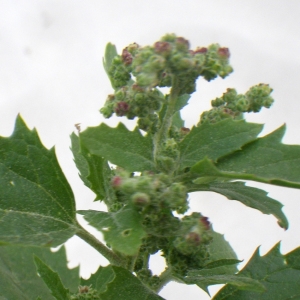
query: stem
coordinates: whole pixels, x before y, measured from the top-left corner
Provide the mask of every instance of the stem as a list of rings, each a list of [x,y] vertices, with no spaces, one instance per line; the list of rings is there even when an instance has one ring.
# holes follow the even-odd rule
[[[154,150],[153,154],[155,163],[157,158],[160,148],[166,140],[167,139],[169,130],[172,124],[172,119],[175,112],[175,107],[178,97],[178,89],[177,87],[178,81],[177,77],[173,76],[172,83],[172,87],[168,100],[166,112],[161,125],[158,131],[155,135],[153,140],[154,142]]]
[[[95,249],[108,260],[111,264],[124,267],[125,265],[125,261],[102,243],[86,230],[79,224],[78,225],[79,229],[77,230],[76,235],[82,239],[90,245]]]

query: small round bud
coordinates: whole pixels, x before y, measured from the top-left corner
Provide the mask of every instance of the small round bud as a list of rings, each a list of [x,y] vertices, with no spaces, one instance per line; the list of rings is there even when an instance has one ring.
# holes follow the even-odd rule
[[[125,65],[129,65],[131,64],[133,59],[131,53],[128,51],[127,46],[124,50],[123,48],[122,55],[122,59]]]
[[[199,221],[200,221],[200,222],[204,227],[207,231],[208,229],[209,231],[211,223],[210,222],[208,218],[209,217],[206,217],[202,216]]]
[[[182,37],[177,37],[175,41],[175,43],[177,50],[183,51],[187,51],[188,50],[190,46],[189,41]]]
[[[116,176],[112,178],[111,184],[113,188],[119,188],[121,186],[122,182],[122,178],[120,176]]]
[[[198,48],[200,47],[196,48],[196,50],[192,51],[193,56],[194,55],[199,54],[203,54],[207,53],[208,49],[205,47]]]
[[[194,246],[199,246],[201,242],[201,237],[198,233],[194,232],[191,232],[187,234],[185,238],[188,243]]]
[[[144,207],[149,205],[151,200],[150,199],[149,195],[145,193],[138,192],[134,194],[133,194],[131,198],[133,203],[134,204],[139,207]]]
[[[154,50],[155,52],[163,55],[164,56],[166,56],[170,54],[172,49],[172,47],[170,43],[168,42],[163,41],[159,41],[154,44]]]
[[[220,57],[221,56],[223,58],[228,58],[230,57],[230,53],[228,48],[224,47],[222,47],[218,49],[218,53]]]
[[[117,103],[115,108],[115,112],[118,116],[122,116],[126,115],[126,114],[129,110],[129,104],[127,102],[123,101]]]

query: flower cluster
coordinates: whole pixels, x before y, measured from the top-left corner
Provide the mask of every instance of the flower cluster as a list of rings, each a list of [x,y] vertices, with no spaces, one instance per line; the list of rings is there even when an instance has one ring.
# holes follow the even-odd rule
[[[90,286],[79,286],[78,291],[78,293],[71,296],[70,299],[73,300],[95,300],[100,299],[100,297],[97,291]]]
[[[217,44],[210,45],[209,47],[199,47],[194,50],[190,49],[189,41],[173,34],[167,34],[159,41],[150,46],[141,47],[135,43],[124,48],[121,55],[117,55],[113,58],[107,71],[109,78],[116,93],[108,96],[104,106],[100,111],[106,118],[110,118],[114,113],[118,116],[125,116],[129,119],[138,118],[138,124],[139,128],[145,131],[155,133],[159,125],[159,120],[158,113],[167,99],[158,89],[160,87],[171,87],[176,85],[177,95],[190,94],[194,92],[196,79],[200,76],[202,76],[209,81],[219,76],[223,78],[233,71],[229,63],[230,54],[228,48],[221,47]]]
[[[211,110],[203,112],[201,116],[200,121],[198,125],[205,123],[215,123],[224,119],[228,118],[239,119],[243,117],[243,113],[248,112],[259,112],[262,107],[269,108],[275,100],[270,96],[272,89],[266,84],[259,84],[252,87],[247,91],[245,95],[236,93],[238,92],[234,89],[228,89],[222,96],[211,101],[212,106],[213,108]]]

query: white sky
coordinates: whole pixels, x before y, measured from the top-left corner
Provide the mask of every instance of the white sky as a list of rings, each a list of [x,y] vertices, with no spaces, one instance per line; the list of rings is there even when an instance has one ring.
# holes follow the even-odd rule
[[[116,44],[119,51],[131,42],[136,42],[142,45],[152,44],[164,34],[173,32],[190,40],[192,47],[205,46],[217,42],[230,48],[232,65],[236,71],[225,80],[218,79],[208,83],[199,79],[197,90],[183,114],[187,127],[197,123],[201,111],[209,108],[211,99],[221,95],[229,86],[243,93],[251,86],[260,83],[269,83],[274,90],[275,105],[269,110],[264,110],[259,114],[248,115],[247,120],[266,124],[264,133],[270,132],[284,123],[288,124],[284,143],[300,143],[299,127],[300,63],[300,1],[266,0],[239,1],[227,0],[190,0],[180,1],[155,0],[149,1],[119,0],[92,0],[88,1],[70,0],[0,0],[0,135],[8,136],[12,132],[16,115],[20,112],[30,128],[36,127],[45,146],[49,148],[55,144],[59,161],[74,191],[78,209],[100,209],[99,203],[93,203],[94,195],[80,181],[69,149],[70,143],[69,136],[74,129],[74,123],[81,123],[83,128],[97,125],[104,120],[98,111],[102,107],[107,95],[113,91],[102,67],[102,58],[107,41]],[[281,201],[285,205],[284,210],[290,222],[290,229],[285,232],[277,226],[275,218],[247,208],[235,201],[229,201],[222,197],[211,193],[196,193],[191,196],[191,207],[210,217],[216,231],[223,233],[236,251],[239,258],[247,260],[258,245],[262,245],[260,253],[266,253],[277,241],[282,240],[282,251],[285,253],[300,245],[299,191],[251,183],[251,185],[263,188],[270,192],[270,196]],[[70,265],[74,266],[80,262],[83,276],[88,277],[90,273],[96,271],[98,263],[105,262],[96,252],[76,237],[67,242]],[[199,288],[171,283],[161,292],[161,296],[167,299],[205,300],[210,298]],[[161,263],[155,259],[153,268],[158,269]],[[114,125],[119,119],[107,122]],[[126,122],[131,129],[134,124]]]

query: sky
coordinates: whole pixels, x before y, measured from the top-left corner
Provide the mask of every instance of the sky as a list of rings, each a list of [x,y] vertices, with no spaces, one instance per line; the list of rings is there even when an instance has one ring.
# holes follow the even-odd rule
[[[246,119],[250,122],[264,123],[263,136],[285,123],[288,129],[282,142],[289,144],[300,144],[299,124],[300,64],[300,2],[296,0],[254,0],[250,1],[216,0],[205,1],[201,0],[172,1],[162,0],[143,1],[125,0],[91,0],[87,1],[71,0],[0,0],[0,136],[8,136],[12,133],[16,116],[19,112],[30,128],[36,127],[43,143],[48,148],[55,146],[59,162],[74,192],[78,209],[104,209],[98,202],[93,202],[95,195],[82,184],[73,161],[69,136],[75,129],[74,124],[81,123],[82,129],[105,122],[114,127],[120,120],[132,129],[135,123],[120,119],[106,120],[98,113],[108,95],[113,91],[101,64],[105,46],[109,41],[116,45],[119,51],[132,42],[142,45],[151,45],[166,33],[175,33],[188,39],[193,48],[217,43],[230,49],[234,73],[225,79],[217,79],[209,83],[201,79],[197,83],[197,91],[193,94],[189,105],[182,112],[186,128],[196,124],[202,111],[210,108],[210,101],[225,92],[228,87],[237,89],[238,93],[244,93],[252,86],[259,83],[268,83],[273,89],[274,105],[269,109],[263,109],[261,113],[248,115]],[[215,231],[222,233],[236,251],[239,259],[243,260],[242,267],[259,245],[263,255],[281,240],[281,252],[286,253],[300,245],[299,191],[249,182],[248,185],[262,188],[269,192],[269,196],[281,201],[291,226],[286,232],[278,226],[274,217],[262,214],[235,201],[228,201],[222,196],[211,193],[194,193],[190,195],[191,210],[199,211],[210,218]],[[75,236],[66,243],[70,268],[80,263],[82,276],[86,278],[102,264],[108,264],[97,252]],[[197,286],[186,286],[176,283],[170,283],[159,294],[166,299],[211,299]],[[163,259],[158,255],[152,261],[153,270],[158,273],[163,270]],[[89,228],[97,237],[102,235]]]

